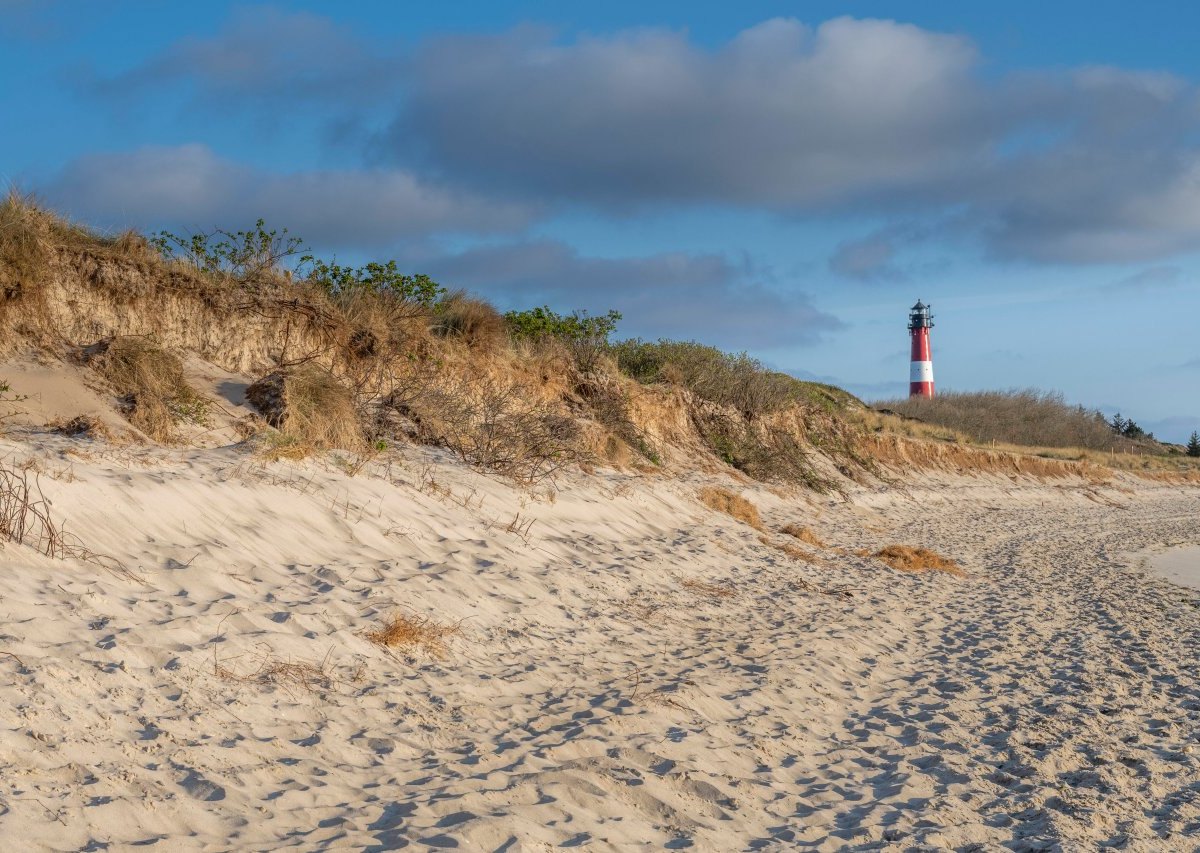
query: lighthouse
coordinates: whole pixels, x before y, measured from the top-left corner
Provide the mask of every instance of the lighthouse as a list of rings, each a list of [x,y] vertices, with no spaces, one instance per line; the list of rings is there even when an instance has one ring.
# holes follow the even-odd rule
[[[933,325],[930,308],[919,300],[910,311],[908,327],[911,339],[910,397],[921,397],[932,398],[934,394],[934,383],[930,339],[930,330]]]

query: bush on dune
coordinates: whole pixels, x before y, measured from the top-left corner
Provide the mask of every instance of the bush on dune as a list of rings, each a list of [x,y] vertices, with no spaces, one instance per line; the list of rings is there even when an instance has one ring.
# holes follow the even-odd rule
[[[1117,434],[1102,413],[1066,403],[1062,393],[1023,389],[1018,390],[979,392],[947,392],[931,398],[914,397],[880,402],[875,405],[876,410],[892,412],[957,431],[978,442],[993,442],[1042,447],[1077,447],[1101,450],[1139,446],[1124,435]]]
[[[829,411],[861,407],[861,401],[842,389],[826,384],[799,380],[787,374],[772,370],[745,353],[728,353],[713,347],[690,341],[660,340],[656,342],[631,339],[613,344],[612,352],[622,372],[644,384],[667,382],[685,386],[700,399],[734,408],[751,418],[777,411],[797,403]]]

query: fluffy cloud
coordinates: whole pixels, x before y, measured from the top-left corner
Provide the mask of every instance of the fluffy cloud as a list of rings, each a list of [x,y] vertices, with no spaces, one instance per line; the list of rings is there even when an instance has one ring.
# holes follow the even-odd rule
[[[846,212],[937,216],[978,238],[997,256],[1056,262],[1124,261],[1165,256],[1200,246],[1200,113],[1195,89],[1168,75],[1099,68],[983,79],[970,41],[893,22],[839,18],[812,29],[793,20],[774,20],[752,27],[715,52],[696,46],[679,33],[648,29],[560,44],[535,29],[488,37],[453,37],[428,45],[415,59],[409,99],[384,140],[396,157],[420,155],[450,178],[515,193],[621,209],[650,205],[717,203],[810,214]],[[854,272],[879,242],[849,248],[836,262]]]
[[[782,295],[757,282],[755,271],[745,263],[734,263],[724,256],[671,253],[632,258],[604,258],[580,256],[573,248],[553,240],[474,249],[457,255],[429,261],[426,266],[442,283],[479,292],[507,306],[524,308],[546,303],[563,308],[584,308],[596,314],[613,308],[624,313],[621,334],[651,337],[699,338],[707,343],[734,349],[765,348],[813,342],[825,332],[843,328],[839,320],[816,309],[803,294]]]
[[[294,111],[297,104],[320,102],[367,105],[392,93],[406,61],[397,49],[374,43],[323,16],[305,12],[291,12],[271,7],[236,8],[221,30],[211,36],[187,36],[164,51],[124,73],[104,78],[87,71],[75,82],[89,94],[118,100],[181,83],[193,87],[201,98],[225,108],[247,100],[280,111]]]
[[[415,59],[410,99],[392,131],[392,140],[401,150],[414,139],[449,173],[526,192],[579,196],[601,203],[715,201],[789,208],[839,205],[853,199],[891,195],[966,171],[985,150],[998,121],[976,96],[970,77],[976,53],[966,40],[889,22],[836,19],[814,30],[794,20],[771,20],[743,32],[717,52],[704,51],[676,32],[643,29],[559,46],[542,31],[526,29],[495,37],[453,37],[430,44]]]
[[[302,115],[325,124],[341,155],[352,142],[371,158],[477,194],[622,213],[712,204],[807,216],[865,215],[892,221],[933,221],[945,236],[974,238],[996,257],[1061,263],[1153,260],[1200,248],[1200,100],[1194,87],[1170,75],[1101,67],[985,75],[971,40],[892,21],[837,18],[812,27],[791,19],[770,19],[713,48],[696,44],[684,32],[647,28],[565,40],[544,29],[526,26],[495,35],[460,35],[428,40],[411,51],[363,35],[320,16],[269,9],[239,10],[215,36],[183,38],[168,50],[117,77],[91,81],[88,92],[122,98],[170,85],[226,108],[252,103],[256,120]],[[841,248],[833,268],[856,278],[887,277],[900,241],[873,236]]]
[[[270,225],[285,226],[314,245],[363,249],[387,248],[405,240],[446,233],[497,233],[519,231],[528,224],[534,212],[526,205],[493,202],[472,194],[433,185],[404,170],[265,173],[220,158],[204,145],[192,144],[175,147],[147,147],[130,152],[88,155],[74,162],[41,191],[49,200],[94,223],[112,227],[242,227],[262,216]]]

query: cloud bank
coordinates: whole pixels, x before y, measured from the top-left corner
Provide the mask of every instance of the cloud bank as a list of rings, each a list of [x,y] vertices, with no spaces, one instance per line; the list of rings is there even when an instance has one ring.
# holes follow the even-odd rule
[[[559,43],[546,32],[524,29],[497,36],[445,38],[422,48],[413,61],[408,99],[381,141],[395,159],[418,157],[451,179],[522,195],[619,211],[666,205],[722,204],[804,215],[948,215],[953,228],[980,240],[997,257],[1053,262],[1104,262],[1155,258],[1200,247],[1200,105],[1195,88],[1167,75],[1099,67],[983,78],[977,51],[968,40],[890,21],[839,18],[812,28],[794,20],[775,19],[746,30],[716,51],[701,48],[676,31],[640,30]]]
[[[564,39],[547,29],[528,26],[497,34],[447,36],[406,48],[366,36],[318,15],[267,8],[238,11],[215,36],[183,38],[170,49],[114,77],[92,77],[84,87],[88,94],[118,100],[166,86],[185,87],[224,109],[253,104],[258,116],[295,110],[295,103],[327,119],[329,138],[359,141],[364,157],[461,192],[556,209],[580,207],[615,215],[710,205],[773,211],[784,216],[869,216],[894,221],[935,221],[944,238],[974,240],[995,258],[1055,263],[1152,261],[1200,248],[1200,98],[1194,85],[1166,74],[1102,67],[984,74],[984,61],[970,39],[892,21],[837,18],[814,27],[785,17],[764,21],[714,48],[698,45],[682,31],[635,29]],[[833,258],[833,268],[853,278],[885,277],[894,268],[884,243],[870,235]]]
[[[489,200],[461,190],[440,186],[402,169],[352,171],[264,172],[222,159],[204,145],[190,144],[172,147],[145,147],[129,152],[87,155],[75,161],[42,190],[50,201],[91,222],[113,228],[175,226],[206,230],[215,226],[242,227],[261,217],[271,224],[284,225],[314,245],[369,250],[393,247],[406,240],[447,233],[510,233],[522,230],[533,218],[533,208],[524,204]]]

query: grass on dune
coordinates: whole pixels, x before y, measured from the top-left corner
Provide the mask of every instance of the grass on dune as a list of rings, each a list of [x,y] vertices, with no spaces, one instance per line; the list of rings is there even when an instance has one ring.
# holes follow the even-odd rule
[[[388,617],[379,629],[366,632],[364,636],[371,642],[386,648],[420,649],[436,657],[445,657],[447,650],[446,640],[462,633],[459,625],[439,622],[431,617],[424,617],[400,612]]]
[[[706,487],[699,492],[697,496],[701,502],[713,510],[724,513],[759,530],[763,530],[763,524],[757,507],[748,500],[726,489],[719,487]]]
[[[958,576],[964,576],[964,572],[955,561],[924,548],[892,544],[870,555],[883,562],[892,568],[900,571],[918,573],[929,571],[936,571]]]

